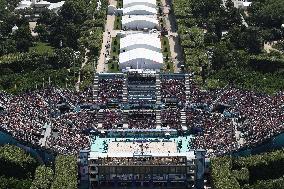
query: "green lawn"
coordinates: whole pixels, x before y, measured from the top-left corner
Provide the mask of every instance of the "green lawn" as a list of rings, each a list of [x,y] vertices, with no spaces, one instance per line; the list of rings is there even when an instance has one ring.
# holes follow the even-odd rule
[[[119,66],[117,61],[113,61],[111,59],[108,63],[108,72],[110,73],[114,73],[119,72]]]
[[[169,41],[167,37],[166,36],[162,36],[161,40],[162,48],[163,58],[164,56],[165,70],[163,71],[168,72],[174,72],[173,67],[173,62],[171,60],[171,54],[170,50]]]
[[[46,53],[52,53],[54,49],[55,48],[51,47],[48,43],[39,42],[35,42],[33,47],[30,47],[29,49],[30,53],[32,51],[36,51],[36,52],[41,54]]]
[[[123,0],[118,0],[117,3],[117,8],[123,8]]]
[[[161,29],[165,27],[166,27],[166,22],[165,18],[161,17],[160,16],[159,23],[161,27]]]
[[[122,20],[122,16],[115,16],[114,26],[114,30],[121,30],[122,29],[122,25],[121,20]]]
[[[114,37],[112,38],[111,51],[110,58],[111,58],[108,63],[108,66],[109,72],[118,72],[119,70],[118,62],[120,50],[120,38],[118,37]]]
[[[162,6],[162,4],[161,0],[157,0],[157,2],[156,0],[157,6]]]

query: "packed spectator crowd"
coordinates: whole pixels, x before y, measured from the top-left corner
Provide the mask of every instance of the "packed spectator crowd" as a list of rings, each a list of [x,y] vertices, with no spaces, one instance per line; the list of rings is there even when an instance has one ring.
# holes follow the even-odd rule
[[[156,128],[156,114],[154,110],[147,111],[141,110],[133,110],[128,113],[128,119],[127,117],[128,124],[128,128],[131,129],[151,129]]]
[[[121,103],[123,98],[123,89],[124,79],[121,77],[111,77],[107,78],[101,78],[99,79],[98,92],[98,103],[104,104],[111,103]]]
[[[95,128],[96,118],[96,112],[89,110],[85,110],[75,111],[74,107],[77,107],[82,104],[94,101],[90,97],[89,93],[90,89],[87,88],[81,92],[57,89],[57,88],[50,87],[43,90],[39,90],[18,95],[10,95],[6,93],[0,93],[0,128],[4,131],[9,133],[20,141],[27,142],[38,147],[42,145],[40,139],[44,138],[42,134],[46,128],[42,127],[46,124],[52,124],[52,134],[47,138],[46,143],[47,147],[51,148],[58,152],[67,154],[76,153],[80,149],[88,147],[89,144],[87,134],[84,132],[89,129]]]
[[[284,131],[284,93],[279,92],[278,94],[270,95],[228,87],[218,90],[202,90],[194,84],[190,82],[190,92],[186,98],[184,78],[165,77],[161,77],[161,95],[162,99],[169,98],[175,98],[182,102],[182,107],[167,107],[161,108],[161,122],[162,126],[179,129],[181,124],[181,112],[185,112],[186,120],[186,126],[196,135],[195,139],[191,142],[191,148],[203,148],[207,150],[209,156],[226,154],[243,147],[248,147],[256,145]],[[99,114],[99,109],[86,108],[82,108],[82,104],[95,104],[94,88],[87,88],[79,92],[51,87],[45,89],[28,92],[18,95],[11,95],[4,92],[0,92],[0,128],[9,133],[19,140],[28,142],[34,145],[41,145],[42,133],[44,130],[43,125],[47,123],[53,126],[51,135],[46,138],[46,146],[62,153],[76,153],[80,149],[89,147],[89,143],[88,132],[93,129],[97,129],[98,123],[102,123],[102,129],[111,129],[118,125],[127,124],[129,129],[153,129],[157,127],[156,118],[157,111],[153,108],[145,109],[128,109],[126,117],[118,106],[116,109],[108,108],[103,108]],[[98,87],[98,104],[106,103],[114,101],[122,102],[124,79],[121,77],[105,78],[99,79]],[[143,84],[141,77],[137,79],[133,76],[130,82],[133,86]],[[146,77],[145,85],[156,81],[156,77]],[[222,111],[216,106],[221,106]]]
[[[202,148],[206,149],[209,156],[225,154],[228,154],[240,148],[250,147],[259,144],[272,137],[278,134],[283,133],[284,129],[284,94],[280,93],[273,95],[267,95],[228,87],[220,90],[208,91],[192,90],[190,98],[190,103],[187,104],[186,111],[186,117],[187,125],[190,125],[198,133],[193,142],[192,148]],[[216,105],[223,106],[223,110],[219,112],[215,110]]]
[[[181,78],[167,77],[165,76],[160,79],[161,81],[161,97],[163,102],[173,101],[172,100],[179,102],[184,103],[186,102],[186,91],[185,82],[185,78]]]
[[[62,153],[70,153],[72,154],[77,152],[81,149],[87,149],[89,145],[89,140],[87,132],[91,129],[96,129],[97,115],[96,111],[92,110],[82,110],[78,112],[72,112],[66,113],[58,117],[52,119],[52,123],[53,123],[52,127],[53,135],[49,136],[47,140],[47,146]]]
[[[10,133],[17,138],[31,143],[33,144],[37,144],[40,138],[42,125],[48,121],[50,113],[50,109],[47,103],[43,100],[41,96],[36,93],[30,93],[30,92],[16,96],[8,95],[4,93],[0,93],[0,103],[4,107],[5,111],[0,114],[0,127]]]
[[[117,109],[112,109],[114,110],[108,109],[104,109],[102,113],[98,113],[101,114],[100,118],[99,123],[102,123],[102,128],[105,129],[111,129],[117,127],[117,126],[122,124],[123,118],[123,112],[121,110]]]
[[[170,107],[161,110],[161,119],[162,125],[163,127],[167,127],[177,129],[179,129],[181,125],[181,113],[179,108],[174,108]]]

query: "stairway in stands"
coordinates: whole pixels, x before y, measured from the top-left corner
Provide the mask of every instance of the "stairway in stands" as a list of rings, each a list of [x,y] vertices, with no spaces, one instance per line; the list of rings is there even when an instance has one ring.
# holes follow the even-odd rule
[[[99,102],[98,101],[98,91],[99,79],[97,74],[96,73],[94,80],[93,94],[95,103]]]
[[[103,111],[101,108],[97,113],[97,121],[98,119],[97,124],[97,128],[100,128],[98,127],[100,123],[101,124],[104,122],[104,118]]]
[[[186,112],[184,107],[181,111],[181,126],[183,126],[181,127],[186,126]]]
[[[128,124],[128,114],[129,110],[123,110],[123,116],[122,120],[123,118],[122,123],[126,124],[127,122]]]
[[[191,86],[190,88],[191,84],[191,83],[190,79],[191,81],[189,74],[185,74],[185,80],[186,94],[186,101],[189,102],[190,98],[189,100],[190,96],[190,94]]]
[[[161,105],[161,84],[160,75],[158,74],[156,74],[156,103],[157,105]],[[158,107],[158,109],[156,109],[156,126],[161,126],[161,111]]]
[[[158,74],[156,74],[156,104],[160,105],[161,103],[161,93],[160,95],[161,89],[161,84],[160,75]]]
[[[161,124],[161,110],[157,109],[156,110],[156,126],[159,126],[160,128]]]
[[[127,74],[124,74],[124,78],[123,91],[123,103],[127,103],[128,101],[128,81]]]

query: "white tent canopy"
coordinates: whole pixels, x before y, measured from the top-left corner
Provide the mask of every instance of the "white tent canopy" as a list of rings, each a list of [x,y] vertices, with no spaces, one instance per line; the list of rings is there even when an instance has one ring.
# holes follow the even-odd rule
[[[160,52],[161,52],[161,44],[159,36],[156,34],[151,34],[135,33],[137,34],[126,35],[126,37],[120,39],[120,51],[122,52],[130,50],[137,48],[145,48],[153,51]]]

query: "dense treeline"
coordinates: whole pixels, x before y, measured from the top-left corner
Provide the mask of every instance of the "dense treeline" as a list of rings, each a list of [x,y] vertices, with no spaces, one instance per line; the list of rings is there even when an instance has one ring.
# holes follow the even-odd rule
[[[1,147],[0,148],[0,163],[1,167],[0,172],[0,189],[51,189],[63,189],[61,188],[76,189],[77,187],[77,160],[75,156],[57,155],[55,163],[55,171],[50,167],[43,165],[39,165],[39,163],[22,149],[18,147],[10,145],[6,145]]]
[[[32,178],[34,172],[33,172],[37,166],[38,165],[34,158],[27,154],[20,148],[14,146],[6,145],[5,146],[0,148],[0,165],[1,163],[0,175],[2,175],[8,177],[15,177],[21,179],[25,179]]]
[[[97,7],[97,0],[88,1],[84,0],[67,0],[57,14],[47,9],[43,10],[39,13],[40,17],[34,31],[38,33],[38,37],[32,37],[29,27],[29,20],[23,16],[28,11],[14,11],[15,6],[20,2],[16,0],[10,1],[4,0],[0,0],[0,90],[4,90],[15,93],[35,89],[43,86],[49,83],[61,87],[74,87],[80,70],[81,70],[81,80],[84,86],[91,84],[93,75],[95,58],[100,52],[108,2],[107,0],[101,0],[101,7]],[[53,50],[50,52],[43,52],[31,51],[31,47],[38,43],[33,42],[41,42],[45,44],[50,45]],[[19,29],[13,34],[11,33],[13,25],[17,25]],[[86,56],[86,68],[81,69],[81,64]],[[36,51],[37,46],[33,47]]]
[[[55,53],[47,53],[41,54],[34,52],[29,53],[13,54],[15,55],[0,58],[0,90],[4,90],[9,92],[13,92],[15,93],[25,91],[42,87],[50,83],[50,84],[62,87],[70,83],[73,87],[77,75],[77,71],[81,65],[82,58],[76,55],[75,51],[69,48],[64,48],[53,51]]]
[[[42,166],[38,166],[35,172],[35,177],[30,188],[31,189],[49,189],[52,183],[53,179],[53,171],[50,167]]]
[[[284,89],[284,75],[283,71],[284,65],[284,55],[278,51],[274,51],[270,53],[265,53],[263,47],[266,40],[279,40],[284,38],[284,31],[280,23],[283,19],[284,11],[284,6],[283,2],[266,0],[260,1],[255,1],[246,13],[241,10],[234,8],[232,1],[228,0],[224,8],[221,0],[188,0],[190,1],[182,0],[180,1],[175,1],[173,5],[174,13],[177,19],[178,31],[183,49],[186,69],[195,73],[197,81],[203,84],[203,86],[211,88],[222,87],[228,84],[231,84],[241,88],[263,92],[273,93]],[[241,15],[248,21],[249,25],[247,28],[242,20]],[[261,23],[257,23],[257,20],[261,20]]]
[[[284,150],[280,150],[273,152],[258,155],[248,156],[250,157],[231,158],[227,156],[225,157],[216,158],[212,159],[211,164],[211,170],[212,172],[211,177],[214,189],[228,189],[226,188],[239,189],[241,188],[246,189],[278,189],[283,188],[284,184]]]
[[[77,187],[77,160],[75,156],[68,156],[58,155],[55,162],[55,177],[51,187],[51,189],[63,189],[61,188],[76,189]]]
[[[3,189],[11,188],[16,189],[28,189],[31,185],[32,179],[34,175],[35,170],[38,165],[37,161],[25,152],[25,151],[18,147],[9,145],[5,145],[5,146],[0,147],[0,163],[1,167],[0,172],[0,188]]]

